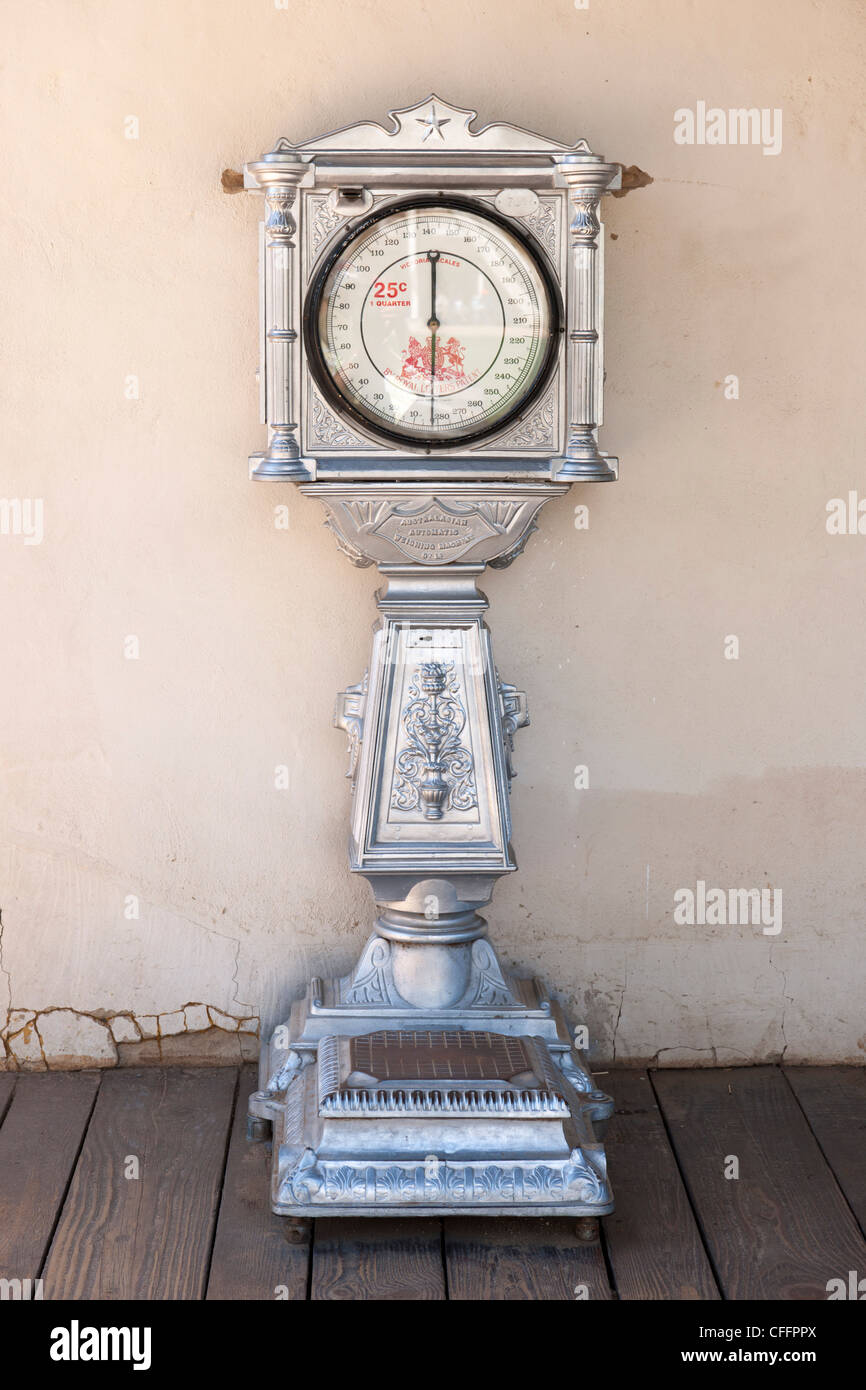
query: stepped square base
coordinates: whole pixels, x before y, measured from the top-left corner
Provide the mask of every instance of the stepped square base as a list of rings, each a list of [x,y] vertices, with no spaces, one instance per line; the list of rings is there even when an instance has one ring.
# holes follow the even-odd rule
[[[530,983],[503,976],[487,942],[477,954],[489,971],[492,964],[512,1002],[442,1010],[438,1018],[394,1002],[385,1008],[339,1006],[341,997],[353,998],[352,978],[314,983],[303,1003],[263,1050],[259,1090],[250,1099],[250,1115],[259,1134],[269,1121],[273,1128],[272,1210],[287,1216],[499,1214],[602,1216],[614,1209],[602,1140],[613,1104],[595,1085],[581,1054],[573,1049],[565,1021],[548,999],[540,1010]]]

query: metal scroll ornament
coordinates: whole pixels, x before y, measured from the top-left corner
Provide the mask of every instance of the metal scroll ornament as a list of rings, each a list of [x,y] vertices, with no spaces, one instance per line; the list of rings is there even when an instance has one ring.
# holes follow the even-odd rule
[[[446,809],[469,811],[477,805],[472,755],[460,742],[466,720],[453,663],[422,663],[413,676],[408,687],[409,701],[403,712],[402,721],[409,743],[397,757],[391,809],[406,811],[421,807],[426,820],[441,820]]]

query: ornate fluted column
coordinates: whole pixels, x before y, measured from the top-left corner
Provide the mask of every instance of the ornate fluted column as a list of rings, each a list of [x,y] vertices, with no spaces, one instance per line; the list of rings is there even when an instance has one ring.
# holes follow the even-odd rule
[[[610,167],[571,166],[564,160],[560,170],[568,186],[571,211],[569,227],[571,292],[568,331],[568,381],[569,419],[565,461],[556,479],[612,480],[617,476],[610,462],[598,449],[596,432],[601,421],[602,349],[600,330],[600,310],[603,292],[603,254],[598,240],[601,225],[598,214],[601,196],[613,181]]]
[[[264,351],[265,411],[269,432],[268,452],[259,456],[252,476],[258,479],[308,479],[310,475],[300,458],[296,421],[293,417],[297,404],[296,353],[299,306],[295,242],[296,224],[292,211],[298,185],[307,167],[299,160],[295,168],[283,160],[276,169],[263,162],[250,166],[265,193],[264,300]]]

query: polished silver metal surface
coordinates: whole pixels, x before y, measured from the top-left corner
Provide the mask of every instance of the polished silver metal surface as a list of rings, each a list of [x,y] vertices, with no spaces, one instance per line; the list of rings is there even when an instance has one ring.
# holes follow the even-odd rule
[[[324,507],[326,524],[352,564],[379,567],[378,618],[367,672],[338,696],[334,722],[347,735],[351,801],[349,865],[371,885],[377,909],[373,929],[353,971],[340,979],[314,980],[262,1052],[259,1089],[250,1099],[251,1134],[273,1126],[272,1206],[286,1216],[478,1213],[601,1215],[613,1209],[602,1140],[613,1103],[596,1085],[559,1008],[540,981],[512,977],[497,958],[481,913],[499,877],[514,871],[509,801],[515,770],[515,736],[529,721],[528,697],[496,670],[479,579],[486,565],[505,567],[521,555],[545,504],[564,495],[572,481],[611,481],[617,461],[600,452],[603,295],[600,199],[620,175],[581,141],[571,147],[507,124],[476,127],[475,113],[433,98],[390,114],[390,128],[366,122],[297,145],[285,140],[246,168],[247,187],[264,192],[262,367],[268,447],[253,460],[257,480],[293,480]],[[305,299],[329,249],[348,227],[409,194],[434,191],[488,207],[528,237],[556,280],[565,315],[558,353],[543,393],[497,434],[435,451],[386,440],[322,397],[310,372],[303,327]]]
[[[571,146],[505,123],[490,124],[476,131],[476,112],[453,106],[434,95],[414,106],[389,113],[390,128],[367,121],[295,145],[285,138],[245,168],[245,186],[264,193],[267,210],[262,274],[264,309],[260,374],[264,384],[264,417],[270,433],[267,451],[251,456],[254,478],[323,480],[409,477],[511,479],[540,477],[608,481],[616,477],[617,461],[598,450],[597,432],[602,420],[603,347],[602,343],[603,261],[599,207],[602,194],[619,186],[621,169],[592,153],[584,139]],[[301,327],[308,290],[333,243],[352,225],[407,198],[446,192],[497,214],[531,243],[558,287],[564,306],[564,346],[547,389],[516,419],[509,419],[498,433],[430,454],[422,448],[397,447],[354,420],[349,421],[321,395],[310,370]]]
[[[538,982],[514,979],[503,972],[489,943],[479,936],[469,950],[465,993],[456,1002],[424,1006],[406,1001],[395,982],[392,942],[372,936],[354,973],[341,981],[316,982],[263,1052],[259,1091],[250,1098],[250,1115],[273,1126],[272,1206],[280,1214],[306,1216],[322,1213],[379,1215],[440,1214],[453,1210],[481,1213],[603,1215],[613,1209],[602,1139],[614,1105],[594,1084],[584,1057],[573,1047],[563,1019]],[[513,1076],[474,1075],[471,1057],[464,1076],[386,1078],[354,1070],[347,1046],[350,1038],[407,1037],[423,1058],[429,1038],[435,1061],[439,1038],[471,1039],[492,1035],[517,1041],[528,1053],[526,1069]]]
[[[516,979],[501,967],[480,913],[498,878],[516,867],[510,843],[509,803],[514,735],[529,721],[526,695],[498,675],[484,618],[487,602],[476,583],[484,565],[444,560],[439,547],[452,543],[462,556],[484,545],[491,560],[520,551],[543,503],[567,490],[561,485],[479,488],[477,484],[452,484],[445,497],[429,496],[415,484],[356,484],[304,486],[324,503],[338,542],[357,563],[396,545],[390,532],[382,542],[382,518],[411,519],[396,548],[417,542],[424,556],[414,563],[378,560],[386,582],[377,599],[380,617],[367,674],[338,697],[334,723],[348,735],[353,799],[349,865],[370,882],[377,905],[376,926],[354,970],[341,980],[315,980],[261,1054],[260,1089],[250,1100],[250,1114],[274,1126],[273,1210],[286,1215],[473,1212],[599,1215],[613,1209],[601,1140],[613,1103],[597,1088],[557,1006],[539,981]],[[387,1034],[410,1037],[417,1048],[442,1035],[474,1036],[481,1031],[519,1040],[533,1052],[532,1074],[494,1085],[482,1075],[448,1087],[406,1078],[396,1087],[343,1066],[343,1088],[335,1083],[347,1039]],[[490,535],[488,516],[498,517],[499,530]]]

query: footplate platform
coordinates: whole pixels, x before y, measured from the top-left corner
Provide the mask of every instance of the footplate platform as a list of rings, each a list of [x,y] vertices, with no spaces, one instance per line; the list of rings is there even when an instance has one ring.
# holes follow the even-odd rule
[[[269,1094],[266,1108],[274,1123],[273,1208],[279,1215],[312,1216],[325,1213],[363,1215],[516,1214],[600,1216],[614,1209],[604,1152],[593,1126],[594,1119],[606,1119],[611,1104],[599,1090],[580,1091],[573,1081],[586,1073],[538,1037],[465,1029],[381,1029],[367,1034],[323,1037],[314,1052],[290,1053],[279,1079],[282,1094]]]

